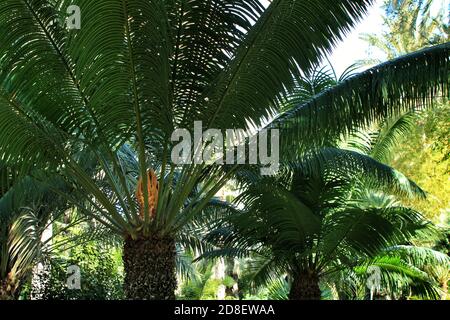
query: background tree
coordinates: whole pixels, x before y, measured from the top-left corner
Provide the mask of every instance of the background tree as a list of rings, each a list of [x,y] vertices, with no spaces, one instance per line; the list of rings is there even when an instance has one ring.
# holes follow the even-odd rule
[[[450,146],[448,143],[448,138],[450,134],[450,127],[448,121],[450,114],[450,108],[444,104],[438,104],[433,110],[421,112],[414,119],[414,130],[409,134],[401,138],[398,146],[392,151],[396,154],[391,158],[389,163],[403,172],[413,179],[426,190],[429,194],[426,199],[419,201],[412,201],[408,203],[422,211],[427,217],[443,227],[448,227],[449,223],[450,205],[450,197],[447,191],[450,187],[450,182],[447,178],[449,174],[450,158]]]
[[[448,8],[445,8],[445,2],[441,2],[440,8],[438,14],[433,14],[432,10],[437,1],[431,0],[385,0],[384,7],[385,15],[383,18],[383,24],[386,29],[381,35],[369,34],[362,35],[361,38],[369,43],[369,45],[376,47],[385,53],[388,59],[392,59],[401,55],[415,51],[423,48],[442,43],[448,42],[450,36]]]
[[[324,288],[328,287],[334,299],[348,300],[365,299],[379,300],[388,299],[402,300],[407,299],[444,299],[444,292],[441,287],[439,275],[441,269],[448,269],[450,260],[445,254],[428,248],[413,246],[395,246],[384,249],[377,257],[360,262],[354,268],[328,275],[324,282]],[[370,280],[374,273],[376,277]]]
[[[19,179],[19,170],[0,163],[0,246],[1,250],[0,261],[0,299],[17,299],[24,285],[30,281],[33,269],[39,263],[47,259],[53,250],[57,249],[61,242],[54,241],[56,237],[68,227],[78,224],[85,219],[74,220],[63,227],[48,231],[49,226],[62,217],[67,207],[67,203],[48,188],[46,183],[50,183],[59,188],[63,192],[68,192],[67,186],[59,179],[50,179],[43,182],[28,176]],[[68,241],[76,241],[73,237]],[[42,237],[46,231],[46,238]]]
[[[447,191],[450,187],[450,182],[445,178],[448,174],[450,150],[447,141],[450,133],[448,123],[449,113],[448,100],[436,100],[433,110],[423,111],[419,102],[416,106],[416,115],[409,118],[411,125],[403,138],[399,136],[397,146],[392,151],[393,157],[386,158],[387,163],[405,173],[425,189],[430,194],[425,200],[415,201],[407,203],[417,208],[436,223],[448,228],[450,199]],[[449,19],[448,10],[442,1],[439,12],[435,13],[431,10],[437,3],[432,0],[409,0],[395,1],[385,1],[384,7],[386,14],[384,21],[384,26],[388,30],[381,35],[364,35],[363,37],[369,44],[382,50],[389,59],[438,43],[444,43],[449,41]]]
[[[358,176],[352,176],[354,172],[346,172],[359,168],[356,170],[368,170],[375,169],[366,163],[377,163],[369,158],[359,158],[363,154],[370,156],[379,161],[387,161],[390,157],[393,148],[397,146],[402,135],[408,133],[414,124],[414,113],[410,113],[393,119],[387,119],[371,125],[371,130],[361,128],[352,132],[350,136],[345,138],[343,142],[333,143],[331,140],[328,145],[337,146],[358,152],[355,154],[340,150],[328,151],[310,162],[316,161],[319,163],[325,159],[333,166],[332,170],[336,170],[336,176],[326,171],[328,170],[320,171],[326,176],[319,178],[320,174],[311,169],[311,165],[301,165],[295,168],[298,172],[302,172],[308,177],[303,184],[299,183],[297,188],[287,186],[290,180],[281,178],[282,184],[281,188],[292,188],[294,194],[303,187],[309,190],[305,185],[310,185],[327,178],[335,182],[339,187],[339,179],[343,176],[351,176],[355,187],[349,194],[356,193],[357,200],[354,199],[359,207],[384,210],[390,207],[401,207],[400,203],[389,201],[383,201],[379,194],[375,193],[370,197],[366,198],[365,189],[370,188],[379,189],[378,181],[375,178],[376,183],[372,186],[365,178],[365,184],[357,184]],[[261,217],[255,212],[251,212],[252,208],[248,209],[252,218],[247,218],[249,223],[244,225],[242,231],[239,219],[233,220],[239,227],[234,231],[238,234],[230,234],[218,224],[218,230],[214,233],[213,239],[218,239],[239,246],[220,249],[212,254],[242,254],[240,244],[244,247],[250,243],[246,254],[253,252],[263,253],[263,258],[261,261],[261,256],[256,255],[256,266],[250,269],[256,270],[252,277],[260,271],[265,273],[267,269],[274,260],[279,261],[283,260],[281,256],[274,257],[275,253],[270,254],[271,248],[277,245],[276,238],[265,237],[266,234],[270,234],[271,225],[271,215],[267,212],[268,208],[274,208],[274,210],[279,210],[278,215],[288,215],[281,209],[287,207],[288,200],[284,199],[277,202],[273,200],[274,186],[278,185],[278,181],[275,179],[269,182],[259,178],[257,173],[247,173],[238,171],[238,178],[244,179],[244,202],[247,206],[249,201],[251,207],[254,202],[258,204],[256,211],[262,213]],[[389,292],[397,294],[400,291],[398,283],[399,279],[403,279],[403,287],[407,287],[415,283],[416,288],[411,290],[424,297],[438,297],[439,286],[431,275],[424,270],[418,271],[417,267],[397,257],[394,258],[383,256],[374,258],[386,261],[383,276],[385,277],[384,282],[387,287]],[[328,90],[337,84],[352,76],[352,67],[340,77],[333,76],[327,69],[316,69],[312,73],[307,75],[297,83],[297,88],[295,93],[287,99],[285,106],[285,110],[289,111],[296,104],[303,104],[316,94]],[[410,182],[399,172],[392,171],[390,177],[394,180],[398,180],[400,186],[404,182],[407,186],[399,189],[408,196],[403,198],[411,198],[415,194],[422,197],[425,195],[421,191],[414,183]],[[268,283],[264,281],[260,284],[264,284],[273,290],[269,292],[269,296],[274,297],[283,297],[283,293],[287,298],[289,290],[286,291],[284,281],[280,282],[280,278],[275,277]],[[348,282],[348,277],[354,272],[351,264],[348,264],[346,269],[336,272],[325,273],[322,277],[322,282],[326,282],[330,277],[333,279],[332,286],[337,286],[335,277],[342,274],[342,278]],[[366,282],[367,274],[361,270],[368,270],[363,258],[358,262],[365,265],[358,268],[359,273],[359,277],[355,277],[362,285],[362,299],[365,295]],[[345,163],[344,159],[350,160],[354,156],[359,160],[365,159],[365,165],[339,168],[339,164]],[[288,263],[283,267],[273,267],[282,274],[296,268]],[[258,224],[258,218],[262,225],[269,224],[264,231],[258,232],[258,227],[252,228],[252,226]],[[327,194],[326,187],[314,187],[311,192],[322,193]],[[277,230],[281,233],[285,232],[285,225],[273,227],[273,230]],[[352,203],[351,196],[347,195],[347,201],[341,201],[347,205]],[[258,235],[261,235],[260,242],[263,246],[261,249],[257,243]],[[238,216],[245,221],[248,212]],[[242,238],[252,238],[251,240],[239,238],[239,232],[243,232]],[[437,258],[434,263],[445,261],[445,259]],[[272,220],[283,219],[288,217],[280,218],[273,215]],[[303,221],[309,220],[298,213],[298,220],[301,215]],[[434,252],[431,256],[440,257],[438,252]],[[333,159],[327,159],[326,155],[334,155]],[[339,202],[333,197],[336,206],[339,206]],[[313,201],[309,198],[306,204],[310,204]],[[321,196],[318,195],[314,197],[321,200]],[[397,282],[393,280],[387,280],[397,277]],[[378,169],[384,167],[378,163]],[[289,251],[284,253],[288,255],[293,252]],[[292,206],[290,211],[294,211],[294,206]],[[359,296],[354,292],[353,297]],[[246,193],[250,200],[245,198]],[[261,199],[268,198],[267,202]],[[312,172],[310,177],[308,169]],[[426,249],[416,248],[419,250],[428,250]],[[362,274],[365,278],[361,281]],[[299,160],[305,161],[304,157]],[[262,184],[268,188],[261,187]],[[249,182],[249,187],[245,182]],[[368,204],[363,205],[364,201]],[[351,286],[355,287],[354,282]],[[250,182],[246,180],[251,178]],[[354,260],[353,263],[359,263]],[[304,275],[303,278],[309,278]],[[250,190],[254,190],[253,194]],[[264,230],[264,226],[260,227]]]
[[[223,248],[205,254],[204,257],[215,257],[223,255],[248,256],[251,252],[260,256],[254,276],[255,282],[264,283],[269,279],[280,278],[286,273],[291,281],[289,299],[321,299],[321,293],[319,285],[327,275],[343,270],[350,270],[356,265],[367,259],[374,258],[386,247],[407,243],[416,232],[426,227],[426,223],[419,213],[409,208],[398,205],[382,208],[374,206],[365,206],[360,202],[361,193],[367,189],[357,181],[370,181],[370,187],[391,185],[392,190],[396,190],[400,182],[389,168],[365,156],[351,152],[333,149],[324,151],[301,162],[287,167],[284,172],[276,177],[270,177],[252,180],[236,202],[244,206],[244,211],[225,219],[224,226],[213,231],[208,238]]]

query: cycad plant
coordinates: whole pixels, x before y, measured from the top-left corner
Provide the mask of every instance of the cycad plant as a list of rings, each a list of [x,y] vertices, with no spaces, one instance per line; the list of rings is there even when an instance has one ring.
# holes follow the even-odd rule
[[[360,284],[367,289],[369,289],[370,298],[383,297],[394,299],[407,299],[411,298],[430,299],[439,299],[445,295],[440,286],[439,277],[441,270],[448,270],[450,261],[448,256],[438,251],[423,247],[401,245],[387,248],[376,257],[368,261],[362,262],[359,266],[355,267],[355,272],[360,278]],[[369,275],[367,270],[375,270],[374,266],[380,270],[380,283],[378,288],[370,288],[367,282]],[[366,290],[366,298],[368,298]]]
[[[290,206],[283,196],[272,196],[278,193],[288,193],[294,201],[302,202],[319,217],[319,223],[328,223],[320,221],[320,215],[337,213],[336,217],[347,210],[369,210],[381,214],[385,210],[391,211],[394,220],[401,217],[395,217],[396,211],[415,211],[402,206],[396,199],[375,191],[387,188],[396,195],[422,198],[426,195],[421,189],[399,172],[381,163],[389,160],[393,147],[398,145],[399,137],[409,133],[414,115],[413,110],[408,113],[372,124],[365,128],[356,129],[339,141],[329,141],[323,144],[343,149],[326,148],[305,158],[304,153],[299,156],[300,164],[288,165],[286,171],[277,178],[263,178],[254,171],[239,170],[236,176],[245,191],[237,201],[246,210],[224,220],[231,223],[231,227],[219,227],[210,234],[210,241],[223,248],[203,255],[210,258],[220,255],[249,255],[254,258],[253,275],[256,284],[279,288],[283,294],[277,297],[308,299],[308,274],[314,275],[309,285],[315,293],[314,299],[320,298],[319,281],[326,289],[326,283],[340,298],[349,299],[364,298],[366,291],[367,271],[375,266],[381,268],[386,290],[398,293],[399,287],[410,290],[421,297],[438,297],[438,290],[433,279],[422,269],[425,261],[446,266],[446,260],[437,252],[423,248],[408,247],[410,253],[428,252],[427,259],[415,260],[403,254],[401,258],[395,254],[400,247],[378,248],[379,254],[374,257],[374,253],[358,255],[358,250],[349,250],[353,256],[341,261],[342,256],[337,255],[325,263],[321,272],[290,256],[296,251],[281,247],[277,243],[284,233],[293,232],[282,228],[296,228],[287,221],[293,217],[299,222],[308,220],[301,211],[301,207]],[[288,111],[296,104],[302,104],[316,94],[327,90],[352,76],[355,66],[351,66],[339,78],[326,68],[316,69],[296,83],[296,91],[285,100],[284,109]],[[319,260],[322,253],[318,243],[327,239],[321,235],[307,243],[303,249]],[[305,286],[297,296],[292,286],[296,276],[304,280],[297,280]],[[354,224],[349,229],[359,226],[358,215],[354,215]],[[378,226],[369,222],[366,226],[376,231]],[[284,280],[286,273],[292,281],[290,285]],[[323,206],[324,212],[314,212]],[[282,262],[285,257],[290,257],[288,262]],[[314,203],[325,201],[321,206]],[[271,229],[276,235],[269,236]],[[293,213],[287,217],[289,209]],[[275,211],[271,213],[272,205]]]
[[[353,268],[330,274],[326,277],[324,283],[328,285],[339,299],[407,299],[411,298],[430,299],[438,299],[443,296],[441,279],[442,271],[449,268],[450,259],[446,254],[428,248],[415,245],[418,239],[411,239],[407,245],[396,245],[385,248],[375,257],[367,259],[360,259]],[[369,207],[382,209],[401,206],[401,202],[395,197],[378,192],[368,191],[357,199],[358,206],[369,208]],[[421,236],[434,237],[427,232]]]
[[[408,243],[417,232],[428,228],[428,224],[418,212],[398,204],[386,207],[364,206],[359,201],[367,187],[398,193],[408,190],[417,196],[423,195],[416,186],[398,178],[395,171],[370,158],[357,153],[334,149],[327,149],[306,158],[302,162],[288,165],[277,177],[260,177],[255,179],[255,175],[241,175],[246,190],[235,201],[245,209],[228,217],[205,238],[221,249],[204,253],[203,258],[223,256],[256,256],[253,278],[255,282],[261,284],[287,275],[290,281],[289,299],[321,299],[321,290],[319,284],[331,275],[344,271],[348,272],[364,261],[375,258],[387,247]]]
[[[218,166],[195,163],[179,166],[171,162],[172,134],[178,127],[193,131],[194,121],[202,121],[204,128],[230,129],[257,128],[268,118],[278,114],[283,97],[295,87],[295,79],[318,63],[366,12],[373,1],[349,0],[274,0],[266,8],[257,0],[159,0],[151,1],[129,0],[114,1],[104,0],[3,0],[0,4],[0,128],[1,158],[9,163],[40,167],[50,172],[57,172],[75,191],[76,197],[66,197],[84,214],[95,217],[99,222],[124,238],[125,291],[129,299],[174,299],[175,283],[176,236],[191,219],[198,215],[234,171]],[[358,76],[277,118],[271,126],[283,129],[282,146],[294,145],[306,150],[361,124],[411,106],[416,100],[431,104],[431,96],[448,94],[448,45],[443,45],[387,63]],[[127,172],[116,152],[127,143],[137,155],[139,174]],[[81,10],[81,29],[66,29],[66,9],[75,3]],[[96,175],[86,171],[78,162],[79,151],[92,153],[98,164]],[[200,192],[186,205],[193,189],[200,186]],[[137,193],[139,178],[142,186]]]

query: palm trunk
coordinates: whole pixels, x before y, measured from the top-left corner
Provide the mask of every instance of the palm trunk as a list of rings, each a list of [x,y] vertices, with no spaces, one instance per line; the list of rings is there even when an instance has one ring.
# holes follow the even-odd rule
[[[230,287],[226,286],[226,296],[229,297],[239,298],[238,291],[239,290],[238,285],[239,276],[238,275],[235,271],[235,259],[232,257],[229,257],[225,258],[225,265],[226,267],[225,272],[225,276],[231,278],[235,281],[235,285]]]
[[[175,300],[175,292],[177,284],[175,270],[176,256],[175,241],[172,239],[166,239],[150,238],[134,240],[127,238],[125,242],[123,255],[125,275],[124,287],[126,298],[132,300]]]
[[[448,290],[448,279],[444,279],[442,282],[442,289],[441,300],[447,300]]]
[[[8,276],[5,280],[0,280],[0,300],[16,300],[17,298],[17,287]]]
[[[295,275],[293,281],[289,295],[289,300],[321,300],[321,292],[319,286],[319,277],[313,272],[308,271],[304,271],[299,273]]]

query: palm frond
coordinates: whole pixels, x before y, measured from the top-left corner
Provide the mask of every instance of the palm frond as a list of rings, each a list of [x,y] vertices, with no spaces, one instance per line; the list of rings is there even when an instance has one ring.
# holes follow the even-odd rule
[[[379,132],[376,139],[373,144],[373,147],[370,154],[373,158],[381,162],[388,162],[391,156],[393,148],[399,145],[399,139],[404,136],[410,133],[416,124],[415,120],[417,115],[413,112],[410,112],[403,115],[396,119],[390,121],[386,121]]]
[[[350,134],[355,127],[366,127],[375,121],[406,111],[412,110],[419,105],[425,107],[433,105],[434,97],[447,97],[450,91],[448,79],[450,43],[446,43],[401,57],[377,66],[352,77],[332,88],[319,94],[308,102],[300,105],[282,114],[269,124],[268,128],[280,128],[281,149],[286,151],[291,150],[293,145],[299,146],[303,150],[308,150],[315,146],[321,146],[328,141],[336,141],[341,134]]]
[[[323,0],[292,1],[280,0],[271,1],[269,6],[248,33],[245,40],[237,51],[235,57],[214,82],[210,89],[204,92],[203,97],[208,102],[202,117],[207,127],[224,128],[246,128],[249,121],[257,127],[262,123],[262,119],[270,117],[279,104],[286,93],[291,91],[295,85],[294,78],[300,74],[300,70],[306,72],[314,68],[321,59],[350,29],[366,12],[372,1],[364,1],[342,0],[332,2]],[[310,29],[314,32],[304,32]]]

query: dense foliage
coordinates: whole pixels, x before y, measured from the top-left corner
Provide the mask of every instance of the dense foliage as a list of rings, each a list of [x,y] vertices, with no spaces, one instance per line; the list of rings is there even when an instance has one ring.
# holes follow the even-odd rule
[[[439,101],[448,108],[449,86],[450,46],[444,33],[428,42],[425,49],[422,33],[449,28],[418,16],[427,12],[429,1],[420,1],[411,18],[408,12],[415,1],[401,1],[394,28],[423,24],[419,35],[403,30],[400,38],[407,46],[395,45],[392,59],[359,73],[350,68],[340,79],[318,67],[351,28],[364,17],[374,0],[274,0],[265,5],[260,0],[120,0],[78,0],[83,22],[79,31],[66,28],[66,10],[72,0],[0,0],[0,299],[16,299],[20,296],[53,299],[175,299],[177,295],[187,299],[214,299],[219,290],[229,298],[247,298],[259,291],[266,298],[316,299],[325,298],[367,298],[367,292],[360,293],[372,265],[383,270],[384,294],[395,298],[406,297],[436,298],[448,282],[448,257],[432,250],[414,246],[416,238],[433,242],[437,230],[417,211],[416,200],[425,196],[429,182],[408,170],[397,158],[395,163],[420,181],[415,181],[389,166],[388,157],[413,120],[403,115],[430,109]],[[170,155],[176,143],[171,137],[176,129],[183,129],[192,135],[201,121],[200,129],[247,129],[241,147],[268,128],[280,130],[281,172],[269,178],[259,175],[263,163],[251,164],[247,153],[245,165],[202,162],[176,163]],[[427,161],[446,163],[446,144],[439,141],[449,133],[443,121],[431,125],[434,114],[426,119],[424,143],[433,145]],[[68,267],[81,267],[81,291],[67,288]],[[238,194],[235,203],[215,198],[228,182]],[[194,147],[191,153],[210,151],[212,140]],[[221,268],[212,261],[197,261],[201,258],[225,257]],[[259,266],[259,273],[251,273],[252,266]],[[385,36],[392,44],[398,37]],[[245,261],[235,261],[233,257],[246,257]],[[437,175],[447,170],[436,167]],[[443,270],[430,270],[431,264]]]

